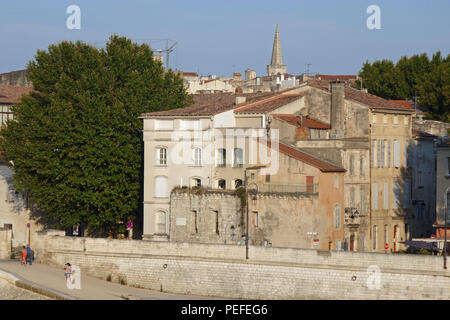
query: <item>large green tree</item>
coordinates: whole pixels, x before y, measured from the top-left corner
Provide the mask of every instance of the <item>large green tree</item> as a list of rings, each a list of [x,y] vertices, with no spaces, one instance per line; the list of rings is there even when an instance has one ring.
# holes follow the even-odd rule
[[[414,55],[409,58],[405,56],[400,58],[396,64],[389,60],[376,61],[372,63],[368,62],[364,63],[359,75],[363,82],[357,81],[354,86],[357,88],[364,87],[371,93],[387,99],[408,99],[413,100],[417,99],[418,104],[426,111],[429,118],[436,119],[449,122],[450,108],[450,54],[444,59],[438,50],[430,60],[426,54]]]
[[[29,76],[35,90],[11,108],[15,118],[0,133],[0,145],[7,160],[13,164],[15,188],[20,191],[26,190],[29,198],[37,211],[44,212],[45,221],[54,221],[58,227],[64,228],[77,224],[83,225],[96,234],[116,234],[123,231],[125,219],[137,217],[140,200],[142,171],[141,131],[143,124],[139,117],[141,113],[186,106],[191,101],[183,86],[182,80],[171,71],[165,72],[161,63],[154,60],[150,46],[134,44],[131,40],[114,35],[110,38],[105,48],[100,49],[82,42],[63,42],[49,46],[48,51],[39,50],[34,59],[28,65]]]

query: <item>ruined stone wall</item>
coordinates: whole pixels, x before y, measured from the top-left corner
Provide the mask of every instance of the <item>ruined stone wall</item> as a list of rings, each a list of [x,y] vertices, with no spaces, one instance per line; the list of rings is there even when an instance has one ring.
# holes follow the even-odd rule
[[[32,85],[31,81],[27,78],[28,72],[29,71],[25,70],[18,70],[20,71],[16,71],[5,73],[0,74],[0,85],[24,86],[28,87]]]
[[[450,271],[442,268],[442,257],[418,255],[400,255],[373,253],[357,253],[337,251],[325,251],[306,249],[273,248],[249,246],[249,259],[245,260],[245,247],[232,245],[153,242],[149,241],[101,239],[57,236],[49,236],[43,233],[38,238],[36,249],[36,261],[60,267],[67,262],[80,266],[82,273],[103,279],[110,276],[115,283],[121,277],[128,285],[173,293],[249,299],[446,299],[450,299]]]

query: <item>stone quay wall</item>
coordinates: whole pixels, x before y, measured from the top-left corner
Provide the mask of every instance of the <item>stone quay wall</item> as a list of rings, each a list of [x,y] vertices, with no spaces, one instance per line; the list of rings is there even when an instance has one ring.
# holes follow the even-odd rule
[[[66,262],[80,266],[82,273],[103,279],[111,278],[115,282],[126,282],[127,285],[172,293],[243,299],[450,299],[450,270],[443,270],[443,258],[437,256],[370,253],[250,246],[248,261],[245,246],[216,244],[181,243],[73,237],[65,237],[63,232],[38,232],[34,245],[37,262],[63,267]]]

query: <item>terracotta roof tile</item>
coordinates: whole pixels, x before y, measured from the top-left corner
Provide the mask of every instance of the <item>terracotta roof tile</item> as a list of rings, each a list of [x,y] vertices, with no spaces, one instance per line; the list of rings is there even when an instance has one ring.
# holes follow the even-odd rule
[[[248,104],[234,111],[236,113],[257,114],[264,113],[272,111],[282,106],[302,98],[305,94],[284,94],[280,95],[277,95],[261,101],[256,102],[252,104]]]
[[[177,116],[210,116],[233,109],[240,106],[235,104],[236,96],[247,98],[245,104],[254,102],[274,95],[274,93],[256,93],[238,94],[226,92],[219,92],[221,93],[201,94],[193,94],[194,101],[193,105],[183,108],[160,111],[142,114],[141,117],[148,118],[148,117]]]
[[[352,100],[365,105],[372,109],[385,109],[392,110],[405,111],[412,112],[413,110],[408,107],[393,102],[382,98],[372,94],[366,93],[344,84],[345,99]],[[314,80],[309,82],[309,86],[331,92],[330,85],[330,81],[322,81]]]
[[[318,74],[315,76],[321,80],[330,81],[346,81],[357,80],[358,76],[356,75],[332,75]]]
[[[278,151],[292,158],[296,159],[319,169],[323,172],[345,172],[345,169],[332,163],[312,155],[302,150],[291,145],[286,144],[278,141]],[[261,138],[258,138],[259,143],[267,144],[268,147],[272,148],[272,142]]]
[[[325,124],[320,122],[316,120],[305,117],[302,118],[302,125],[300,125],[300,116],[296,116],[291,114],[272,114],[272,116],[277,118],[290,124],[299,127],[305,127],[315,129],[330,129],[330,125]]]
[[[0,103],[6,103],[10,104],[19,102],[21,96],[25,94],[27,94],[33,90],[33,88],[31,87],[11,86],[9,85],[0,85]]]
[[[388,100],[391,102],[401,105],[410,109],[415,110],[414,106],[408,101],[406,100]]]

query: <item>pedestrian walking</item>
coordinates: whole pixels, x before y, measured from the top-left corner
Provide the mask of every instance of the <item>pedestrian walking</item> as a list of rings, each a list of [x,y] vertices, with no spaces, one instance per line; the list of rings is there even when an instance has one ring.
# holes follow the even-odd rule
[[[24,267],[26,266],[27,250],[25,246],[23,246],[21,256],[21,265],[25,266]]]
[[[32,265],[33,258],[32,255],[32,251],[30,247],[30,244],[27,244],[26,251],[27,249],[26,264],[28,264]]]

